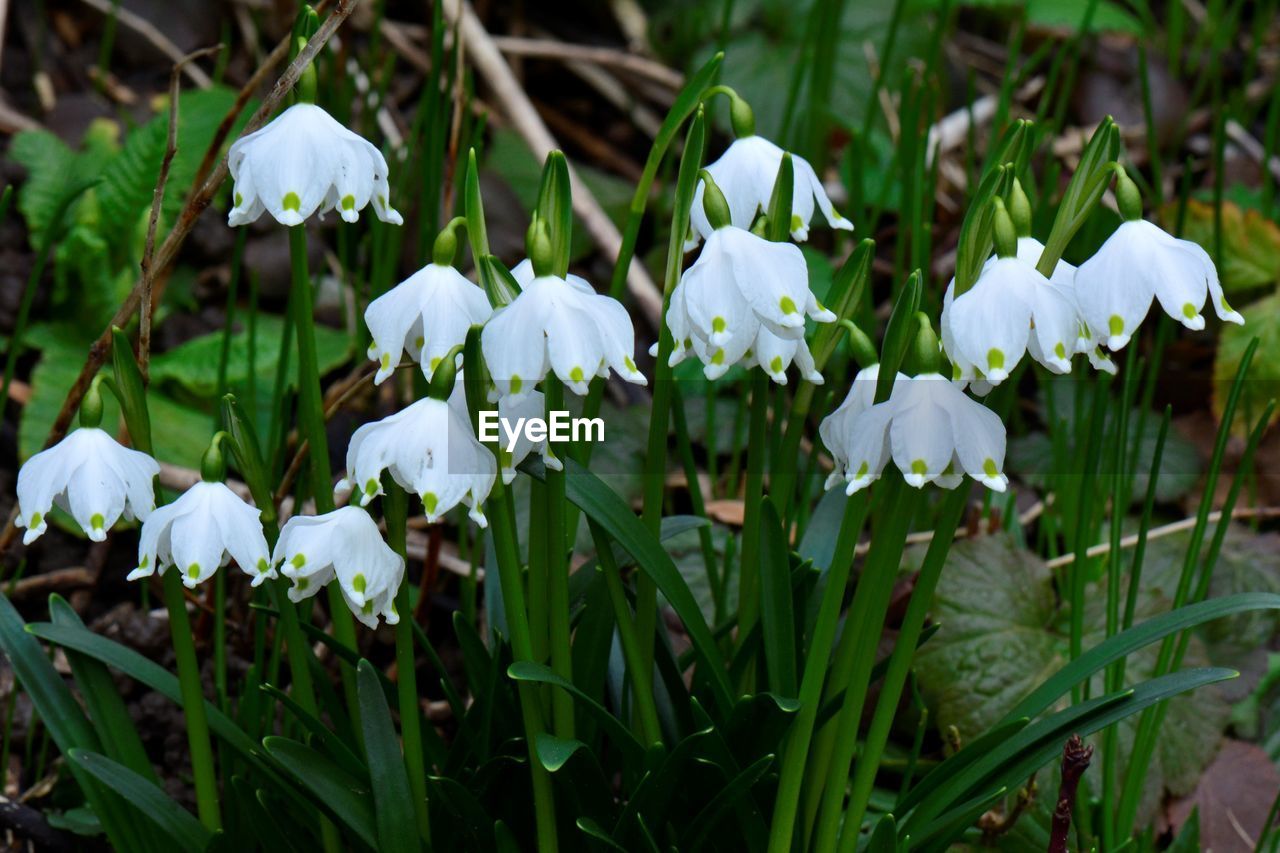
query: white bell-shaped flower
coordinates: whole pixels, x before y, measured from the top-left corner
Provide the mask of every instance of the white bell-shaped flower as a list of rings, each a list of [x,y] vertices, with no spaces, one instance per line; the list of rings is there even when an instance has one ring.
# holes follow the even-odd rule
[[[551,371],[574,393],[585,395],[594,376],[606,377],[611,368],[629,382],[645,386],[647,380],[634,363],[634,327],[626,310],[619,301],[597,292],[579,276],[533,275],[533,265],[526,261],[512,271],[523,289],[511,303],[496,309],[482,331],[481,344],[486,364],[500,394],[518,397],[529,392]]]
[[[420,497],[428,521],[434,522],[458,504],[470,507],[469,515],[481,528],[488,524],[481,507],[496,479],[497,466],[492,453],[477,440],[469,420],[443,400],[427,397],[382,420],[362,425],[353,435],[347,448],[346,477],[335,489],[339,492],[350,490],[358,493],[361,506],[365,506],[383,492],[381,476],[384,470],[404,489]]]
[[[1189,329],[1200,330],[1206,325],[1202,312],[1206,299],[1211,300],[1217,316],[1225,321],[1243,325],[1244,318],[1227,303],[1215,266],[1207,252],[1196,243],[1171,236],[1152,223],[1139,219],[1132,219],[1121,224],[1096,253],[1079,267],[1076,274],[1076,290],[1082,316],[1094,333],[1113,351],[1123,347],[1148,313],[1153,298],[1157,300],[1165,312]]]
[[[394,372],[404,351],[421,365],[424,374],[429,378],[441,359],[456,346],[463,344],[470,326],[484,324],[493,312],[483,290],[451,266],[432,262],[370,303],[363,316],[373,338],[367,354],[379,364],[373,381],[378,385]]]
[[[784,153],[783,149],[765,138],[753,134],[737,138],[707,170],[720,188],[728,202],[732,225],[742,229],[749,229],[758,212],[768,208]],[[832,228],[853,231],[853,223],[835,210],[815,170],[805,159],[793,153],[791,157],[793,169],[792,215],[789,230],[792,238],[798,241],[806,240],[816,204]],[[700,180],[695,189],[691,211],[692,239],[686,243],[686,251],[696,246],[699,238],[707,239],[714,231],[703,209],[704,184]]]
[[[843,473],[828,480],[828,487],[841,479],[847,480],[846,492],[851,494],[878,479],[890,457],[909,485],[919,488],[931,482],[945,488],[956,488],[965,473],[996,491],[1005,491],[1008,478],[1002,473],[1007,436],[1000,418],[940,374],[928,373],[897,378],[890,399],[849,417],[836,420],[824,435],[824,441],[843,465]]]
[[[136,580],[175,567],[186,587],[193,588],[209,578],[232,558],[251,579],[254,587],[275,576],[259,517],[260,511],[244,501],[222,482],[200,481],[171,503],[154,509],[144,523],[140,534],[138,567],[128,575],[128,580]]]
[[[1167,314],[1191,330],[1204,329],[1205,321],[1201,312],[1207,299],[1211,301],[1219,319],[1242,325],[1245,319],[1226,302],[1215,266],[1208,254],[1198,244],[1171,236],[1155,225],[1143,220],[1140,193],[1123,169],[1116,168],[1115,195],[1121,215],[1124,221],[1092,257],[1077,268],[1076,289],[1081,316],[1088,326],[1090,337],[1104,342],[1111,351],[1123,348],[1147,314],[1154,297]]]
[[[295,516],[285,522],[274,550],[273,560],[282,575],[293,582],[287,593],[291,601],[297,602],[314,595],[336,577],[344,598],[355,617],[370,628],[377,628],[379,615],[390,625],[400,621],[393,602],[405,574],[405,562],[384,540],[376,522],[361,508],[347,506],[319,516]]]
[[[675,342],[669,364],[675,365],[692,351],[703,362],[705,375],[714,380],[750,353],[756,362],[777,381],[785,383],[785,369],[794,359],[809,380],[818,373],[803,338],[806,315],[818,322],[834,322],[836,315],[822,307],[809,289],[807,264],[798,248],[788,243],[771,242],[733,225],[723,225],[709,235],[695,263],[684,272],[670,299],[666,320]]]
[[[296,226],[318,211],[322,215],[335,208],[346,222],[356,222],[361,209],[370,204],[381,221],[402,225],[402,216],[389,205],[388,164],[379,149],[332,118],[325,110],[313,104],[299,103],[287,109],[264,127],[237,140],[228,151],[228,167],[233,180],[233,207],[228,215],[230,226],[246,225],[257,220],[264,210],[284,226]]]
[[[92,541],[101,542],[119,518],[146,520],[154,507],[153,479],[159,474],[159,465],[147,454],[123,447],[101,428],[86,426],[72,432],[57,444],[32,456],[19,471],[16,490],[19,507],[15,525],[25,529],[23,544],[30,544],[47,530],[47,516],[53,505],[69,512]]]
[[[527,430],[517,429],[514,437],[503,430],[503,422],[514,430],[521,420],[545,417],[545,398],[541,391],[535,391],[517,397],[501,396],[496,399],[496,415],[499,421],[497,454],[501,473],[504,484],[510,484],[515,479],[517,467],[533,452],[539,453],[545,466],[553,470],[563,470],[563,464],[552,452],[549,441],[545,437],[537,441],[530,440]],[[455,386],[448,400],[449,405],[462,420],[470,421],[470,416],[463,381],[463,371],[459,369]],[[508,450],[513,438],[515,444]]]
[[[860,454],[858,464],[851,467],[848,453],[849,445],[860,437],[852,432],[852,421],[873,406],[880,368],[880,364],[871,364],[859,370],[855,376],[845,400],[819,424],[819,435],[832,456],[835,464],[825,484],[828,489],[843,479],[849,483],[850,494],[875,479],[871,472],[870,457],[875,448],[871,448]],[[908,380],[900,373],[895,375],[895,383]],[[867,437],[875,439],[879,432]]]

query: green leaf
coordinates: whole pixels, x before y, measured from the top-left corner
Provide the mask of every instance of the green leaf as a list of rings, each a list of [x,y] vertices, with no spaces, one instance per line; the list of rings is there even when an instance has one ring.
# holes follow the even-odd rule
[[[288,694],[271,684],[261,684],[258,689],[280,702],[282,706],[297,718],[314,738],[311,743],[319,743],[342,768],[357,778],[368,778],[368,769],[341,737],[330,729],[317,717],[305,709]]]
[[[133,447],[149,454],[153,448],[150,417],[146,399],[146,390],[131,343],[123,330],[117,327],[112,328],[112,363],[116,386],[120,399],[122,411]]]
[[[167,796],[156,784],[125,766],[95,752],[74,748],[67,752],[68,758],[121,796],[165,835],[169,848],[190,851],[203,851],[213,835],[196,818]]]
[[[580,749],[588,749],[585,744],[578,740],[557,737],[547,733],[539,733],[535,739],[536,751],[540,762],[547,771],[555,773],[565,766],[576,751]]]
[[[700,811],[689,825],[697,828],[688,845],[689,850],[696,851],[711,839],[713,831],[732,808],[748,795],[751,789],[773,763],[774,755],[766,755],[756,761],[729,780]]]
[[[413,828],[416,824],[415,811],[404,758],[379,676],[373,665],[366,660],[361,660],[357,668],[360,717],[375,809],[379,851],[413,851],[420,848]]]
[[[1248,381],[1243,383],[1239,405],[1243,416],[1235,419],[1232,431],[1245,436],[1270,399],[1280,398],[1280,291],[1250,304],[1243,312],[1245,325],[1222,324],[1215,360],[1212,404],[1215,415],[1221,420],[1227,398],[1244,354],[1254,339],[1258,339],[1257,354],[1250,363]],[[1273,413],[1269,423],[1275,423],[1280,413]]]
[[[596,720],[624,754],[626,762],[639,764],[642,760],[645,750],[635,735],[602,705],[571,682],[559,676],[546,666],[530,661],[515,661],[507,670],[509,677],[517,681],[525,681],[549,684],[564,690],[573,695]]]
[[[791,566],[782,521],[771,499],[766,496],[763,500],[760,522],[761,540],[761,620],[763,632],[765,657],[771,690],[785,697],[794,697],[798,694],[796,666],[796,638],[792,595]]]
[[[566,459],[566,497],[607,531],[611,538],[633,555],[642,571],[649,575],[681,619],[700,660],[699,674],[711,683],[717,707],[726,713],[732,706],[730,686],[713,636],[695,599],[669,556],[624,502],[596,476],[571,459]],[[526,463],[525,469],[540,479],[544,475],[539,465]]]
[[[265,749],[304,789],[310,792],[317,805],[350,830],[371,848],[378,849],[378,837],[372,805],[373,792],[320,753],[296,741],[276,736],[269,736],[262,741]],[[402,831],[414,825],[411,813],[408,821],[400,827]]]
[[[865,853],[896,853],[899,847],[895,820],[893,814],[885,814],[876,824],[872,832]]]

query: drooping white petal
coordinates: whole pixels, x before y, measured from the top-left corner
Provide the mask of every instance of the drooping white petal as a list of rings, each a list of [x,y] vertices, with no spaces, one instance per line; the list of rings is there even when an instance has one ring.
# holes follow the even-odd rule
[[[228,219],[231,225],[244,225],[256,220],[265,208],[283,225],[296,226],[312,215],[337,207],[344,221],[355,222],[361,209],[370,203],[381,220],[401,225],[402,217],[389,205],[386,160],[373,145],[336,122],[326,111],[312,104],[299,103],[286,110],[265,127],[234,142],[228,153],[228,167],[234,182],[233,207]]]
[[[996,491],[1004,492],[1008,482],[1003,470],[1006,442],[1006,432],[1003,424],[994,412],[948,385],[945,391],[938,391],[938,401],[950,416],[955,442],[955,456],[964,472]]]
[[[256,509],[246,504],[222,482],[199,482],[178,497],[175,501],[152,512],[143,525],[139,546],[139,565],[129,576],[130,580],[165,572],[171,566],[178,570],[185,586],[192,588],[210,577],[233,557],[244,571],[260,583],[259,576],[272,577],[267,547]]]
[[[948,412],[940,402],[948,392],[961,393],[939,374],[923,374],[902,385],[895,384],[895,391],[891,400],[895,405],[889,432],[893,459],[908,484],[920,488],[943,473],[955,452],[955,438]]]
[[[1025,354],[1033,312],[1028,302],[1031,287],[1050,286],[1045,278],[1015,257],[997,259],[985,267],[972,288],[952,300],[947,313],[948,338],[963,361],[980,369],[985,377],[994,384],[1003,381]]]
[[[146,454],[121,446],[106,432],[97,428],[81,428],[73,432],[56,445],[34,455],[20,470],[16,489],[19,507],[16,525],[27,528],[23,543],[30,544],[47,529],[47,514],[55,504],[69,512],[92,541],[104,541],[107,532],[121,516],[146,518],[154,506],[153,479],[159,471],[159,465]]]

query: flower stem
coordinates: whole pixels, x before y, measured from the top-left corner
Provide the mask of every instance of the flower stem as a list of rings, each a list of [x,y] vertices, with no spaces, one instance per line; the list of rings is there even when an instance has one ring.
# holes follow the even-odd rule
[[[193,637],[184,597],[183,587],[178,569],[172,568],[163,574],[164,597],[169,616],[173,647],[175,653],[195,786],[198,813],[202,824],[211,831],[218,831],[221,825],[219,809],[217,778],[215,772],[203,690]]]
[[[639,689],[636,677],[643,664],[639,645],[618,566],[613,556],[612,544],[607,535],[593,520],[587,519],[591,532],[615,615],[615,620],[624,656],[632,682],[641,731],[647,745],[662,743],[662,736],[655,702],[652,691]]]
[[[305,224],[288,228],[292,277],[291,304],[298,347],[299,408],[300,424],[309,446],[308,456],[311,474],[311,485],[317,513],[333,511],[332,481],[315,340],[311,282],[308,268]],[[340,586],[329,583],[327,590],[335,638],[349,648],[356,649],[354,619],[342,598]],[[341,673],[348,706],[354,715],[358,708],[354,670],[349,663],[342,663]]]
[[[759,573],[758,558],[760,506],[764,491],[764,473],[768,452],[768,419],[769,377],[761,370],[750,370],[751,394],[745,493],[745,507],[739,568],[738,637],[741,643],[757,624],[759,607]],[[753,685],[754,669],[746,667],[744,689],[750,690]]]
[[[533,660],[531,640],[513,514],[510,507],[511,498],[502,479],[498,477],[490,494],[488,516],[490,521],[513,656],[515,660]],[[539,853],[549,853],[558,849],[555,808],[550,775],[537,756],[536,737],[545,731],[539,692],[536,685],[526,681],[519,681],[518,691],[532,780],[538,847]]]
[[[865,494],[848,498],[805,662],[799,693],[800,709],[783,745],[783,760],[774,807],[769,850],[784,851],[792,849],[795,821],[813,730],[822,696],[823,684],[839,620],[840,608],[851,571],[855,547],[866,518],[867,506]]]
[[[573,681],[573,664],[571,646],[569,571],[566,548],[566,488],[564,471],[547,469],[546,476],[547,507],[546,562],[547,574],[546,593],[552,670],[568,681]],[[552,690],[553,733],[568,740],[574,738],[574,698],[566,690]],[[553,412],[564,410],[564,387],[556,376],[549,374],[544,381],[545,406],[549,424]]]
[[[406,574],[395,597],[395,607],[399,620],[395,627],[397,678],[401,732],[409,782],[419,833],[423,841],[430,843],[430,829],[426,782],[426,770],[422,743],[421,716],[416,678],[413,629],[414,619],[410,596],[410,585]],[[407,494],[388,482],[382,502],[388,543],[403,559],[407,557]]]

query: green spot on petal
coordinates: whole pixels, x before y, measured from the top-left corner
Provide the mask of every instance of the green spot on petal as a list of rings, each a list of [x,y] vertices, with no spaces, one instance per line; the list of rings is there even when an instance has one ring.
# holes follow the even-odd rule
[[[366,601],[363,606],[361,612],[365,615],[370,615],[373,610],[373,603],[370,601]]]
[[[284,210],[300,211],[300,198],[296,192],[289,192],[283,197],[281,205]]]
[[[424,346],[425,341],[423,336],[419,336],[415,338],[414,345],[414,349],[420,349]]]
[[[308,578],[298,578],[295,582],[295,588],[301,591],[306,590],[308,587],[310,582]]]
[[[353,210],[355,207],[355,200],[353,195],[347,194],[341,200],[341,207],[345,210]]]
[[[1224,296],[1219,299],[1222,308],[1224,312],[1230,312],[1234,310],[1228,302],[1225,296]]]
[[[774,356],[770,363],[770,368],[771,372],[776,373],[782,372],[783,368],[783,363],[780,356]]]
[[[371,496],[377,493],[378,487],[377,479],[371,478],[365,483],[365,493]]]
[[[365,593],[367,586],[367,581],[363,573],[357,573],[352,580],[353,589],[358,593],[362,595]]]
[[[959,366],[953,363],[952,370],[953,380],[958,380],[962,378],[962,372]]]
[[[144,569],[148,567],[150,562],[149,555],[143,555],[139,563],[139,567]]]
[[[438,506],[438,496],[431,492],[427,492],[421,497],[424,508],[427,514],[433,514]]]
[[[711,363],[714,365],[723,365],[725,358],[724,349],[719,349],[711,356]]]
[[[429,370],[434,373],[441,360],[441,357],[433,357],[429,363]]]
[[[200,567],[198,563],[191,563],[187,570],[188,577],[192,579],[198,578],[200,573]]]
[[[626,368],[630,371],[637,371],[637,368],[633,360],[629,355],[624,358],[624,364]]]
[[[798,214],[792,214],[791,219],[790,230],[794,232],[802,229],[804,222]]]
[[[1123,334],[1125,330],[1125,326],[1123,318],[1121,316],[1113,314],[1109,320],[1109,331],[1112,336],[1119,336]]]
[[[301,569],[305,565],[306,561],[305,555],[299,551],[289,562],[297,569]]]
[[[390,353],[383,353],[380,359],[380,365],[382,369],[386,369],[390,367]]]
[[[790,315],[798,312],[795,302],[788,296],[783,296],[779,302],[779,306],[784,315]]]
[[[855,479],[865,477],[869,471],[869,466],[868,462],[864,460],[860,465],[855,476]]]
[[[241,193],[237,192],[234,195],[234,207],[240,207],[243,203],[243,197]]]
[[[584,379],[584,374],[583,369],[579,366],[574,366],[570,372],[570,379],[575,382],[582,382]]]
[[[719,333],[724,332],[727,326],[726,320],[723,317],[717,316],[712,319],[712,327],[713,333]]]
[[[1182,306],[1182,312],[1185,318],[1190,319],[1194,319],[1198,314],[1198,312],[1193,304],[1188,302]]]
[[[928,471],[927,463],[922,459],[916,459],[911,464],[911,473],[922,476],[927,475]]]
[[[983,464],[983,470],[986,475],[993,478],[999,476],[999,471],[995,461],[991,458],[987,458]]]
[[[29,526],[32,527],[38,527],[43,519],[42,513],[37,512],[30,515]]]
[[[1055,355],[1059,358],[1066,359],[1066,353],[1065,346],[1063,342],[1058,342],[1055,346],[1054,351]]]
[[[991,348],[987,354],[989,370],[994,370],[1003,369],[1005,361],[1004,353],[999,348]]]
[[[91,516],[90,523],[91,527],[95,530],[102,530],[104,526],[105,520],[101,513],[96,513]]]
[[[519,375],[513,374],[510,378],[510,389],[512,394],[516,394],[519,393],[522,387],[522,380]]]
[[[257,568],[260,573],[266,573],[270,567],[268,561],[264,558],[260,558],[257,563]]]

